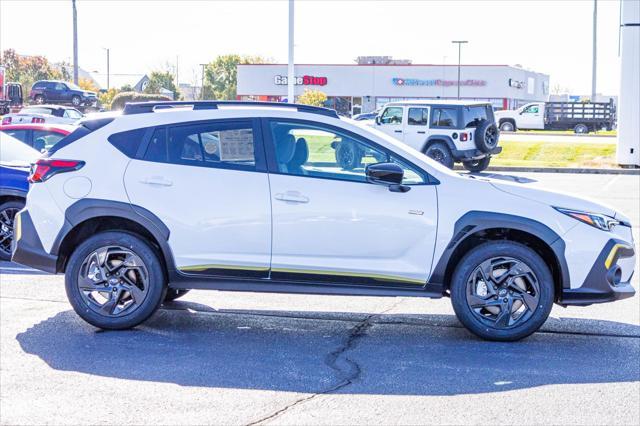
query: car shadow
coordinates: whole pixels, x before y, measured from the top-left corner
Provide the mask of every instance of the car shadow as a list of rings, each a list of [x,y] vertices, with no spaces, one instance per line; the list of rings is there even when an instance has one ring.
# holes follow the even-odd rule
[[[482,172],[473,173],[473,172],[464,173],[471,177],[484,178],[498,180],[502,180],[512,182],[525,184],[538,182],[538,180],[526,177],[507,174],[500,173]]]
[[[479,340],[464,330],[452,315],[412,315],[242,310],[222,311],[191,302],[174,302],[158,312],[142,326],[126,331],[100,331],[83,322],[73,311],[65,311],[43,321],[16,336],[25,353],[37,356],[53,369],[121,379],[171,383],[180,385],[316,393],[415,395],[448,395],[485,393],[558,384],[608,383],[640,381],[640,366],[636,361],[640,353],[640,326],[604,321],[565,319],[564,330],[550,328],[518,343],[498,343]],[[607,329],[613,338],[585,334],[572,328],[571,321],[584,323],[584,330]]]

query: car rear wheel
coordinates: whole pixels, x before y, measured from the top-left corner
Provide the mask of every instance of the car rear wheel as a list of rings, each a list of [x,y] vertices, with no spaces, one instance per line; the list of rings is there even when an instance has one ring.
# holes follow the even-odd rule
[[[164,300],[164,302],[170,302],[180,298],[185,295],[189,292],[189,290],[175,289],[173,289],[169,288],[166,293]]]
[[[146,241],[135,235],[123,232],[111,231],[97,234],[80,244],[70,257],[65,274],[65,286],[68,298],[76,313],[90,324],[103,329],[125,329],[133,327],[148,319],[157,309],[165,297],[166,289],[164,272],[157,253]]]
[[[74,107],[79,107],[81,103],[81,98],[78,96],[73,96],[71,100]]]
[[[589,132],[589,128],[586,124],[580,123],[574,127],[574,133],[579,134],[585,134]]]
[[[360,149],[353,143],[347,141],[343,141],[337,145],[335,154],[337,163],[341,167],[345,170],[352,170],[356,168],[361,166],[362,160],[363,155]]]
[[[45,103],[45,99],[44,96],[40,95],[36,95],[34,98],[34,102],[37,104],[43,104]]]
[[[442,164],[447,167],[452,169],[454,165],[453,157],[451,151],[448,146],[444,143],[440,142],[436,142],[431,145],[425,150],[425,154],[432,159]]]
[[[13,200],[0,204],[0,260],[11,260],[12,249],[11,247],[14,236],[14,220],[16,215],[24,206],[24,202],[16,200]]]
[[[468,161],[463,161],[463,167],[467,170],[471,172],[481,172],[487,169],[490,163],[491,157],[487,156],[480,159]]]
[[[504,122],[500,125],[500,129],[501,131],[510,132],[515,131],[515,127],[513,123],[508,121],[505,122]]]
[[[540,328],[549,316],[554,301],[554,284],[549,268],[536,252],[524,245],[508,241],[490,241],[474,248],[460,261],[452,277],[450,289],[453,308],[458,318],[468,330],[485,339],[499,341],[515,341],[528,336]]]

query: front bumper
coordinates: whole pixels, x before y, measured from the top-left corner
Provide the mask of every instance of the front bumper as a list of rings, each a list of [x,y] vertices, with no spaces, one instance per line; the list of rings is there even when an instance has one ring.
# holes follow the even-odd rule
[[[39,238],[32,220],[27,210],[23,208],[16,216],[14,220],[15,237],[13,242],[12,253],[12,261],[47,272],[56,273],[57,269],[58,257],[50,254],[46,252]]]
[[[572,289],[563,289],[558,303],[562,305],[588,305],[596,303],[602,303],[629,298],[634,296],[636,292],[631,283],[633,274],[624,282],[620,281],[621,272],[618,263],[620,259],[632,258],[635,254],[634,247],[626,242],[616,239],[610,239],[606,244],[591,269],[581,287]]]
[[[452,153],[454,159],[459,161],[464,160],[476,160],[481,159],[490,155],[496,155],[502,152],[502,147],[497,146],[488,153],[482,151],[478,149],[460,150],[454,150]]]

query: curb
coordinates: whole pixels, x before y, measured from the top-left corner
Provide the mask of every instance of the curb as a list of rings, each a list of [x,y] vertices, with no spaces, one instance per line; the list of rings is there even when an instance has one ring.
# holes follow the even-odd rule
[[[544,173],[559,173],[582,174],[602,174],[625,175],[635,175],[640,176],[640,169],[636,168],[605,169],[585,168],[577,168],[531,167],[502,167],[498,166],[494,167],[489,166],[486,170],[488,172],[521,172]],[[460,166],[456,166],[453,170],[466,170]]]
[[[617,135],[593,134],[594,133],[582,134],[572,134],[552,132],[509,132],[501,131],[500,133],[505,135],[509,135],[538,136],[556,136],[573,137],[577,136],[582,137],[605,138],[617,138]]]

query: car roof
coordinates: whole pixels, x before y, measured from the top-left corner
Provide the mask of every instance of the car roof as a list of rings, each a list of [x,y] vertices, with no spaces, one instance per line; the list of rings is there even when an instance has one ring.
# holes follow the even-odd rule
[[[24,123],[22,124],[14,124],[0,125],[0,131],[5,130],[18,130],[22,129],[27,130],[50,130],[58,133],[67,134],[71,133],[77,127],[73,125],[58,124],[36,123]]]
[[[387,103],[386,105],[395,105],[399,106],[410,105],[439,105],[462,106],[490,105],[490,102],[486,101],[460,100],[454,100],[436,99],[430,100],[422,99],[420,100],[416,100],[396,101]]]
[[[39,104],[35,104],[33,105],[27,105],[22,108],[23,109],[36,108],[44,108],[68,110],[67,109],[73,110],[77,110],[76,108],[62,105],[49,104],[45,104],[37,105]]]

